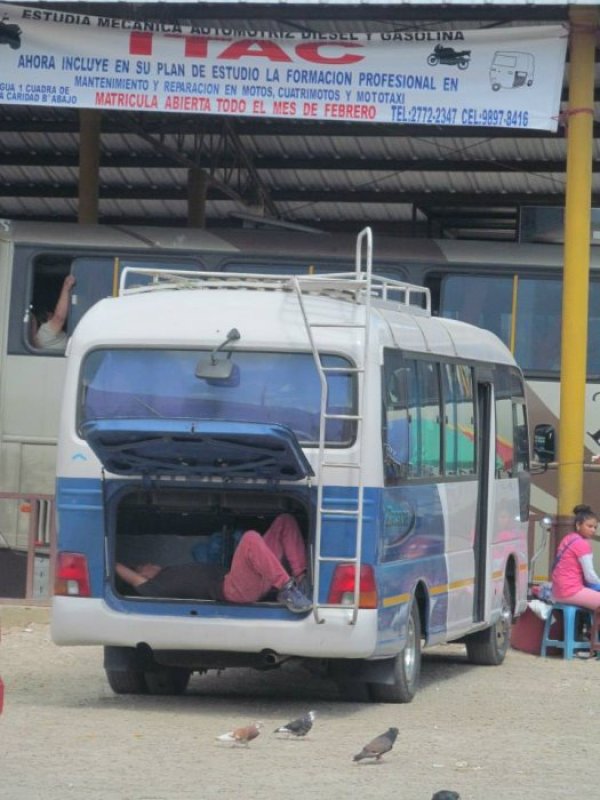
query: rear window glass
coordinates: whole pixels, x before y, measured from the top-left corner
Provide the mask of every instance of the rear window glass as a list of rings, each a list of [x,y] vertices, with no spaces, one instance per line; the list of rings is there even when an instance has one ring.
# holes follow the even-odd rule
[[[319,441],[321,385],[312,353],[234,351],[217,355],[219,360],[231,359],[232,369],[228,378],[198,378],[196,372],[212,360],[208,350],[168,350],[104,349],[91,352],[83,363],[80,391],[79,424],[98,419],[135,419],[146,418],[222,420],[277,423],[290,427],[302,444],[316,445]],[[338,417],[355,414],[356,396],[355,383],[356,373],[352,373],[353,364],[342,356],[321,354],[323,366],[336,369],[327,373],[328,398],[326,411],[333,416],[326,424],[326,442],[339,446],[350,445],[355,437],[356,421]]]

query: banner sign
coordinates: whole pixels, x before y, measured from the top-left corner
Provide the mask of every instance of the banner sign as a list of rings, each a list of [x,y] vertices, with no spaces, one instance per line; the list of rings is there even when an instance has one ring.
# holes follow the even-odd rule
[[[90,16],[85,14],[0,4],[0,104],[11,104],[260,117],[432,125],[477,126],[556,131],[567,43],[567,30],[560,25],[500,29],[361,33],[300,32],[224,29]]]

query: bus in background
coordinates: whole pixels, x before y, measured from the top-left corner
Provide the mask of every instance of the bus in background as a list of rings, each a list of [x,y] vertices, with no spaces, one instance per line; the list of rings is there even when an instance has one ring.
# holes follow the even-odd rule
[[[422,646],[461,641],[472,664],[501,665],[507,652],[512,618],[526,608],[528,576],[529,441],[523,377],[508,349],[491,333],[468,324],[431,315],[428,289],[373,275],[371,231],[359,235],[355,271],[304,276],[126,268],[118,297],[101,300],[82,318],[70,342],[59,433],[57,468],[58,547],[51,636],[60,645],[102,645],[107,679],[116,693],[181,693],[192,672],[239,666],[273,669],[292,657],[319,666],[347,692],[385,702],[410,702],[418,687]],[[291,571],[295,560],[309,587],[310,600],[293,614],[276,593],[226,594],[230,585],[241,586],[236,552],[271,528],[284,515],[297,529],[295,554],[288,552]],[[189,568],[225,578],[220,589],[189,587],[160,575],[189,574]],[[215,562],[207,558],[214,538],[222,543],[222,556]],[[154,565],[151,578],[129,569],[138,564]]]
[[[45,596],[49,593],[57,426],[65,365],[62,353],[40,349],[32,333],[44,314],[54,308],[66,275],[75,277],[65,329],[69,337],[84,312],[100,299],[115,293],[123,266],[154,267],[231,272],[321,273],[354,268],[354,237],[349,235],[262,228],[213,229],[208,231],[0,221],[0,584],[5,597]],[[562,250],[558,245],[465,241],[377,237],[374,254],[374,274],[428,287],[431,294],[433,314],[470,322],[494,332],[512,350],[527,379],[531,422],[557,423],[559,402],[559,343],[561,308]],[[594,346],[600,335],[600,258],[592,247],[586,427],[586,463],[600,448],[600,348]],[[532,490],[533,519],[556,512],[556,471],[551,467],[534,478]],[[586,496],[594,503],[593,486],[596,476],[588,470],[585,483]],[[537,560],[543,578],[546,558]],[[539,527],[532,524],[531,537]]]

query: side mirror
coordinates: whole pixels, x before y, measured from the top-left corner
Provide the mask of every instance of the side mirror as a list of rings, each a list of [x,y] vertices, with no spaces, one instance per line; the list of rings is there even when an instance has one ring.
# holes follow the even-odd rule
[[[533,448],[535,454],[540,463],[545,464],[555,461],[556,457],[556,453],[555,430],[553,426],[549,424],[537,424],[534,429]]]

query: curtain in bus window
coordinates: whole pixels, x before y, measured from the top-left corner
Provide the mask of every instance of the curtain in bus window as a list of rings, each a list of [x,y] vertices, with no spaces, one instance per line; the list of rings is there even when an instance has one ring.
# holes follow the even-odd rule
[[[459,474],[473,474],[475,470],[475,434],[474,423],[475,417],[472,370],[468,366],[458,364],[456,368],[456,390],[457,424],[458,439],[457,444],[457,465]]]
[[[440,474],[441,438],[440,392],[437,363],[418,361],[419,410],[419,420],[420,434],[419,438],[420,448],[418,459],[421,466],[421,475],[435,476]]]
[[[514,444],[512,394],[513,382],[511,373],[507,367],[496,366],[494,382],[495,398],[496,441],[495,446],[495,470],[497,479],[509,477],[513,474]]]
[[[513,411],[512,400],[510,396],[496,397],[496,478],[503,478],[510,477],[513,473]]]
[[[384,391],[385,415],[384,442],[384,466],[386,485],[397,479],[407,478],[409,470],[409,422],[408,399],[408,384],[410,380],[414,380],[414,361],[412,369],[404,362],[399,354],[392,351],[386,350],[384,354],[384,378],[385,382]]]
[[[443,278],[441,290],[440,313],[444,317],[458,319],[487,329],[493,332],[508,346],[510,346],[513,280],[512,276],[489,275],[483,276],[461,275],[450,275]]]
[[[444,404],[444,461],[443,470],[446,475],[469,474],[475,472],[474,412],[472,372],[470,368],[464,365],[442,364],[442,373]]]
[[[444,363],[442,367],[442,380],[444,403],[444,436],[444,461],[443,470],[446,475],[456,475],[458,471],[458,427],[456,393],[457,395],[455,368],[452,364]]]
[[[560,369],[561,343],[562,282],[558,280],[525,277],[519,280],[517,309],[515,357],[521,368],[526,371],[533,370],[556,372]]]
[[[518,402],[513,402],[513,410],[514,448],[515,456],[515,473],[526,472],[529,470],[529,441],[526,416],[526,412],[524,403]]]
[[[421,457],[421,436],[420,413],[420,402],[419,398],[417,366],[414,360],[406,360],[407,377],[406,384],[407,388],[408,432],[409,451],[408,456],[408,473],[409,477],[420,477],[422,468]]]

